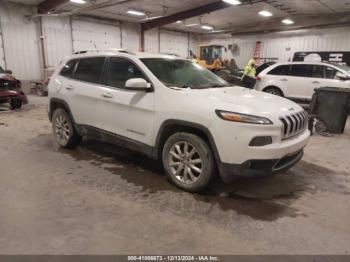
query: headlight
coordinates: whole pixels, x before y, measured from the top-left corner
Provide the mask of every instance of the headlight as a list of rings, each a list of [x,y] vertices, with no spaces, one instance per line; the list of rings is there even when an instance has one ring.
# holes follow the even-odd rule
[[[250,115],[239,113],[225,111],[219,110],[215,110],[216,114],[222,119],[229,121],[240,122],[244,123],[261,124],[273,124],[269,119],[262,117]]]

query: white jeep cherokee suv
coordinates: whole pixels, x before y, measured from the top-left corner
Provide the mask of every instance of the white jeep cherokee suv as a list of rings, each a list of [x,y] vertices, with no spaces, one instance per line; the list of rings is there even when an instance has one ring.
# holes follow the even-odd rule
[[[235,175],[249,176],[273,174],[289,169],[301,159],[309,137],[307,127],[307,115],[299,105],[280,97],[239,87],[233,87],[211,72],[188,60],[168,55],[140,53],[131,53],[124,50],[113,50],[109,51],[85,51],[65,59],[52,76],[49,86],[49,117],[52,122],[54,135],[59,145],[66,148],[74,147],[81,141],[82,135],[118,144],[124,147],[141,152],[155,159],[161,159],[165,170],[171,181],[184,190],[195,192],[204,189],[218,170],[223,182],[231,182]]]
[[[287,63],[277,63],[268,67],[257,76],[257,81],[255,87],[256,90],[262,91],[273,94],[286,97],[296,101],[307,102],[311,100],[315,88],[324,87],[333,87],[350,88],[350,68],[346,65],[340,65],[321,62],[289,62]]]

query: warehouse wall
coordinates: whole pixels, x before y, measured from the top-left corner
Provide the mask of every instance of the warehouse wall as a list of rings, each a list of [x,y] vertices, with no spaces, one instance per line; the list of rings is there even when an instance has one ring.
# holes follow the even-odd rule
[[[265,34],[247,36],[231,37],[220,37],[216,36],[206,37],[202,37],[200,41],[203,44],[221,44],[227,46],[234,43],[238,45],[238,50],[235,52],[233,57],[236,61],[239,67],[243,67],[252,56],[256,41],[262,41],[261,57],[277,57],[279,62],[284,62],[292,59],[295,52],[304,51],[350,51],[350,27],[342,27],[344,28],[306,30],[290,32]],[[224,57],[228,59],[232,58],[232,54],[229,50]]]
[[[71,54],[75,51],[89,49],[95,49],[95,46],[100,49],[117,48],[124,48],[133,51],[140,51],[140,25],[123,22],[107,22],[93,19],[81,18],[59,17],[47,17],[32,19],[28,19],[37,11],[33,8],[23,5],[4,2],[0,2],[0,32],[0,63],[3,67],[6,63],[7,69],[12,69],[15,76],[22,80],[42,80],[44,73],[44,64],[48,67],[54,67],[65,57]],[[184,57],[188,56],[189,48],[195,51],[198,44],[198,40],[197,36],[185,33],[154,29],[146,32],[145,37],[145,51],[150,52],[155,52],[174,53]],[[2,40],[4,40],[4,48],[1,47]],[[40,19],[42,26],[42,38],[41,34]],[[44,55],[42,52],[43,47]]]

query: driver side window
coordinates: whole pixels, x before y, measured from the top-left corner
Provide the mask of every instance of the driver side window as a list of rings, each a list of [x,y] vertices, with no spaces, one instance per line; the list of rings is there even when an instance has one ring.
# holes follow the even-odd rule
[[[111,57],[109,63],[109,67],[106,74],[106,85],[117,88],[124,89],[126,81],[133,78],[140,78],[147,79],[142,72],[134,63],[127,59],[123,58],[115,57]]]
[[[339,71],[331,67],[327,66],[326,68],[325,66],[325,78],[328,79],[336,79],[336,73],[339,72]]]

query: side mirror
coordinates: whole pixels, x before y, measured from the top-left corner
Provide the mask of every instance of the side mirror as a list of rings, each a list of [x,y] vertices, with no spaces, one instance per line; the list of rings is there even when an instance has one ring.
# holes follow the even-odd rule
[[[152,85],[145,80],[146,79],[140,78],[133,78],[128,80],[127,80],[125,84],[125,88],[128,90],[143,91],[150,91],[152,90],[151,86]]]
[[[6,74],[10,74],[11,75],[13,73],[12,70],[5,70],[4,73]]]
[[[338,72],[336,74],[336,78],[343,81],[348,80],[350,79],[349,76],[344,73]]]

